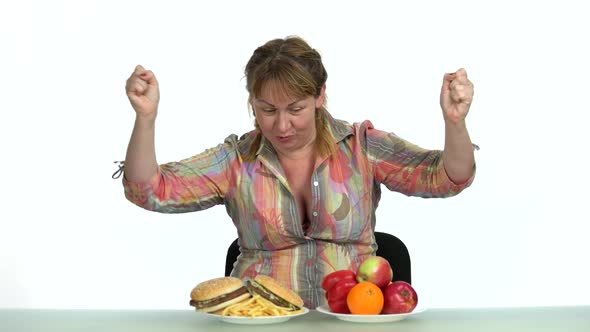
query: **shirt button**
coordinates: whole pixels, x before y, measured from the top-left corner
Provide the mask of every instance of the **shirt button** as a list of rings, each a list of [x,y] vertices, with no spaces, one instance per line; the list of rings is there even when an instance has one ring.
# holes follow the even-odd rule
[[[319,214],[315,211],[312,213],[314,217],[315,217]]]
[[[317,187],[319,185],[318,181],[315,181],[314,180],[313,185]]]

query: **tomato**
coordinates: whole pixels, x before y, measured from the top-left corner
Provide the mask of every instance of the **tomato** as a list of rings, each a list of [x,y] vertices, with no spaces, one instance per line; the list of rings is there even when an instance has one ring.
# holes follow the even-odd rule
[[[339,270],[326,275],[322,281],[321,286],[324,290],[324,291],[329,292],[332,287],[337,283],[342,280],[356,280],[356,276],[354,272],[350,270]]]

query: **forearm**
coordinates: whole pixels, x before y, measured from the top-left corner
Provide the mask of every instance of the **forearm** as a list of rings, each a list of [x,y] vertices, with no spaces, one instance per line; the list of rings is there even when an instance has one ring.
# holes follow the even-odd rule
[[[445,170],[450,178],[456,183],[460,183],[466,181],[472,176],[475,162],[474,157],[473,146],[466,127],[465,121],[464,120],[457,123],[453,123],[449,121],[445,121],[445,145],[443,153],[443,161]]]
[[[141,183],[149,181],[157,172],[158,168],[155,152],[155,118],[148,119],[137,116],[128,147],[126,157],[124,168],[125,177],[128,181]]]

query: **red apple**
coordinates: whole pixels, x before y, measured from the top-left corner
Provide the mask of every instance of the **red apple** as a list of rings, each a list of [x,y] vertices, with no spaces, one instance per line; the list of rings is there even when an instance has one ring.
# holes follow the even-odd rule
[[[391,267],[389,263],[385,258],[378,256],[371,256],[363,261],[360,265],[358,269],[356,278],[358,282],[362,282],[367,281],[371,282],[375,284],[380,288],[385,287],[391,280],[393,276],[393,272]]]
[[[408,313],[414,310],[418,302],[418,297],[416,292],[412,286],[408,283],[403,281],[394,281],[383,289],[384,301],[384,305],[381,314],[393,314]]]

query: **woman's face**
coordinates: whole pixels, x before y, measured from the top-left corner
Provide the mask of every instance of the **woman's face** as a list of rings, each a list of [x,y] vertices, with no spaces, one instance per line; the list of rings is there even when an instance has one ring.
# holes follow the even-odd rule
[[[316,109],[323,105],[325,88],[323,88],[320,96],[316,98],[312,96],[298,98],[289,96],[283,93],[279,93],[278,89],[272,85],[267,88],[263,89],[260,95],[252,100],[252,105],[255,113],[255,117],[261,131],[265,138],[270,141],[279,155],[290,157],[297,157],[300,153],[312,152],[316,136],[315,117]]]

